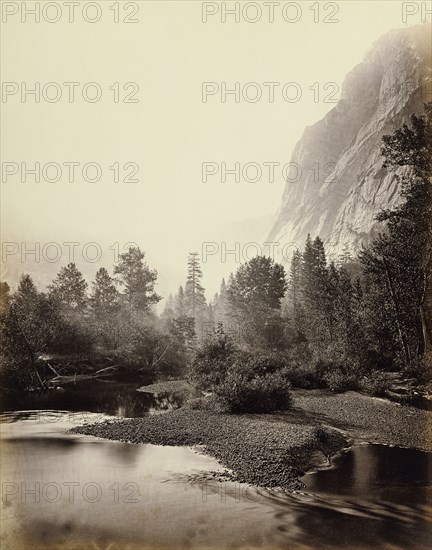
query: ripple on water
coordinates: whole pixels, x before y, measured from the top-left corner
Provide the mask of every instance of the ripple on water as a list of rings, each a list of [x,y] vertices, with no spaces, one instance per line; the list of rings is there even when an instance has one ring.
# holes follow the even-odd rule
[[[192,548],[221,547],[327,548],[349,546],[365,547],[392,546],[396,548],[427,548],[431,542],[431,453],[376,445],[357,447],[335,459],[333,468],[321,470],[304,476],[305,490],[294,492],[260,488],[229,481],[224,474],[224,469],[212,458],[186,448],[118,443],[67,433],[70,428],[79,423],[107,419],[106,414],[50,409],[45,411],[31,410],[2,414],[3,459],[2,481],[29,485],[53,483],[76,482],[80,491],[72,503],[63,495],[59,503],[36,502],[30,498],[23,500],[18,493],[12,502],[2,503],[5,514],[2,536],[17,529],[33,543],[44,544],[50,550],[61,546],[68,548],[73,541],[102,543],[113,548],[142,548],[142,541],[151,546],[177,547],[181,544]],[[85,483],[98,483],[102,491],[101,499],[93,503],[83,500],[82,489]],[[135,491],[138,502],[126,502],[132,487]]]

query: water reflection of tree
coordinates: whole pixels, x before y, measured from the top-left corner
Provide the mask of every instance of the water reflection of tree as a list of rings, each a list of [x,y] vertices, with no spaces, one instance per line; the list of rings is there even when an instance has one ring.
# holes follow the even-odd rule
[[[177,409],[184,403],[185,397],[182,393],[161,393],[155,394],[144,392],[136,392],[138,384],[111,382],[107,383],[95,382],[91,383],[87,382],[82,384],[70,385],[61,391],[53,390],[42,392],[33,392],[26,394],[19,406],[23,409],[40,410],[41,417],[49,413],[46,411],[69,411],[76,423],[81,418],[83,422],[90,420],[86,416],[86,410],[90,413],[102,413],[124,418],[139,417],[147,413]],[[16,403],[3,400],[3,410],[16,409]]]
[[[152,408],[152,412],[155,412],[159,410],[171,410],[179,408],[183,404],[184,400],[184,396],[180,393],[167,393],[158,393],[152,394],[154,399],[153,407]]]

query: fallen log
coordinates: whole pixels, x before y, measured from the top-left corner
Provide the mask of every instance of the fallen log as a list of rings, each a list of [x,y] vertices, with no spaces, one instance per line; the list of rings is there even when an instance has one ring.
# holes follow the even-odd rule
[[[112,376],[116,373],[117,369],[117,365],[113,365],[99,370],[92,374],[59,375],[49,380],[47,384],[54,385],[61,385],[75,383],[87,380],[99,378]]]
[[[60,376],[58,372],[51,366],[49,362],[46,362],[47,366],[51,369],[50,370],[54,372],[54,373],[57,377]]]

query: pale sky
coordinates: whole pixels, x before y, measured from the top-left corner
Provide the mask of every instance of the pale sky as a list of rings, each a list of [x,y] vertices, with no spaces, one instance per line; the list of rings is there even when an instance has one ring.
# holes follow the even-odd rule
[[[17,83],[19,91],[2,102],[2,161],[32,164],[79,162],[76,181],[69,183],[65,166],[60,182],[21,182],[19,173],[2,182],[2,237],[3,241],[78,242],[99,242],[104,251],[103,263],[110,265],[112,256],[106,252],[112,243],[137,242],[147,253],[149,263],[160,271],[162,294],[174,292],[184,277],[187,252],[201,250],[203,241],[224,242],[232,249],[236,240],[264,240],[280,202],[285,182],[280,168],[275,168],[275,181],[270,182],[264,163],[275,162],[286,164],[305,127],[321,119],[335,104],[322,102],[325,96],[341,84],[346,74],[359,62],[375,40],[390,29],[422,23],[420,11],[402,21],[402,2],[384,1],[320,2],[320,14],[310,9],[314,2],[299,2],[302,12],[287,11],[289,17],[299,16],[297,23],[287,23],[276,5],[274,22],[269,24],[267,10],[255,24],[228,16],[223,24],[220,11],[203,23],[201,1],[138,1],[138,24],[113,23],[112,2],[101,2],[102,20],[91,25],[83,20],[78,7],[75,23],[68,23],[66,9],[58,23],[20,21],[20,13],[12,15],[2,25],[2,82]],[[224,163],[231,169],[234,163],[258,163],[264,171],[261,180],[255,183],[245,181],[235,182],[231,175],[224,184],[219,173],[202,182],[202,162]],[[263,95],[257,103],[235,102],[232,95],[222,102],[220,91],[202,101],[202,82],[211,82],[220,90],[224,81],[229,89],[239,82],[242,91],[248,82],[256,82]],[[32,97],[21,103],[22,81],[30,88],[36,83],[58,82],[62,93],[61,101],[35,103]],[[204,266],[204,284],[210,297],[218,289],[221,277],[235,267],[216,254]],[[135,81],[139,86],[138,103],[114,103],[111,87],[116,82],[122,84]],[[113,182],[114,171],[109,169],[115,162],[139,164],[138,183]],[[102,168],[102,179],[96,183],[85,182],[79,176],[82,165],[96,161]],[[83,84],[94,81],[102,88],[102,98],[94,104],[82,100]],[[281,89],[288,82],[295,82],[302,93],[300,101],[289,103],[283,99]],[[69,104],[65,82],[78,82],[76,101]],[[270,103],[265,82],[276,82],[274,102]],[[77,263],[85,272],[94,270],[94,265],[84,266],[77,257]],[[319,102],[314,102],[313,83],[320,92]],[[339,22],[323,23],[324,16]],[[252,97],[256,85],[247,89]],[[255,17],[252,7],[246,17]],[[257,222],[237,223],[258,218]],[[9,273],[3,261],[3,273]]]

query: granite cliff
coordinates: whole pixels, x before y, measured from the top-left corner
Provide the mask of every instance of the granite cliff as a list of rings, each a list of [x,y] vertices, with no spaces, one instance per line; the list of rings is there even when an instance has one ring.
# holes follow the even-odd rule
[[[301,167],[301,178],[295,183],[287,182],[275,223],[267,240],[283,244],[294,243],[303,246],[308,233],[322,237],[330,254],[338,254],[346,245],[354,253],[382,229],[375,219],[377,212],[400,201],[395,172],[384,168],[380,151],[382,135],[391,133],[404,123],[408,123],[412,113],[422,114],[424,102],[432,100],[432,57],[431,29],[427,24],[389,32],[374,44],[363,61],[348,74],[344,81],[340,101],[322,120],[307,128],[292,154],[291,161]]]

